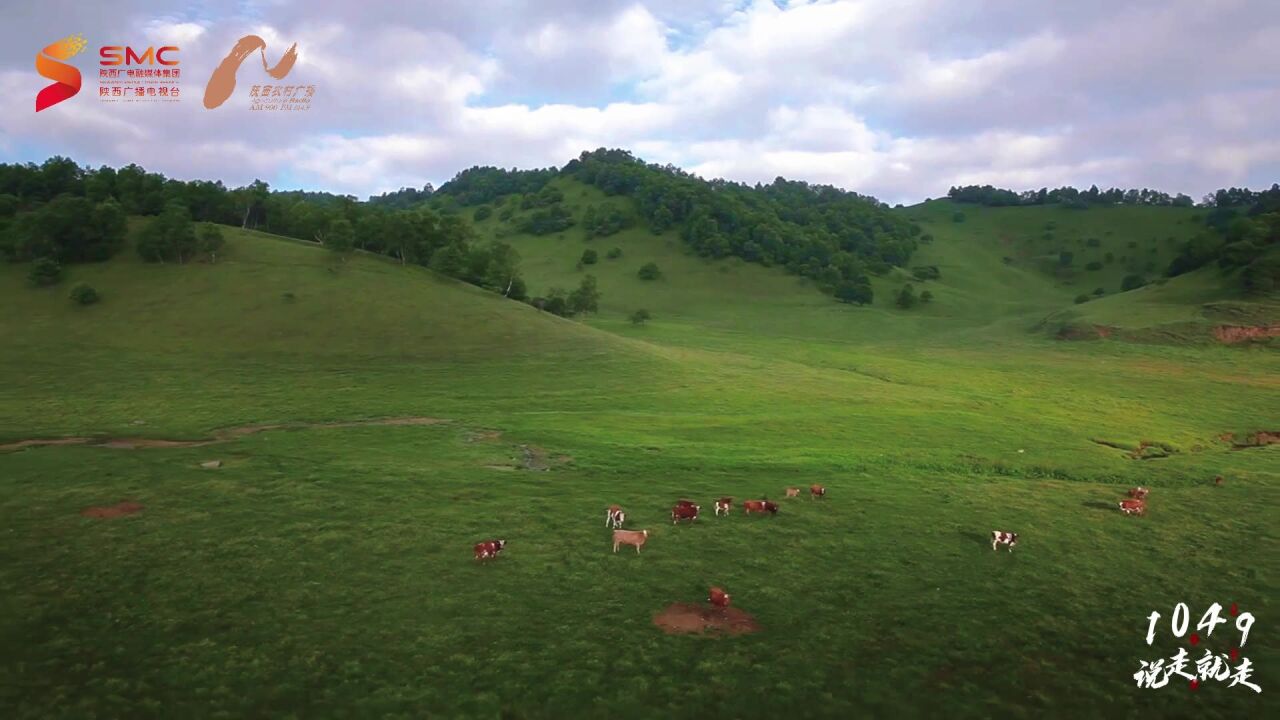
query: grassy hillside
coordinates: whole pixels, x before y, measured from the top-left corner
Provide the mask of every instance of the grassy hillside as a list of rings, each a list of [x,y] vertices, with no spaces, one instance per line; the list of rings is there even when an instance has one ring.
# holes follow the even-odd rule
[[[42,437],[214,438],[239,425],[289,424],[213,445],[129,450],[93,446],[39,447],[0,453],[0,674],[0,707],[6,717],[372,715],[475,717],[611,717],[941,715],[949,717],[1131,715],[1261,716],[1260,696],[1227,686],[1136,692],[1131,679],[1139,660],[1171,655],[1179,644],[1165,632],[1148,648],[1142,626],[1149,612],[1236,602],[1260,618],[1246,649],[1267,692],[1279,681],[1280,645],[1264,625],[1274,614],[1278,448],[1235,449],[1221,436],[1275,429],[1280,363],[1266,348],[1059,342],[1030,329],[1052,311],[1103,308],[1136,292],[1072,307],[1076,288],[1029,262],[1002,263],[1000,211],[974,211],[959,225],[940,207],[910,208],[937,238],[913,262],[941,267],[934,305],[914,310],[844,307],[781,270],[688,257],[671,238],[633,229],[605,239],[512,236],[533,289],[576,285],[583,246],[600,249],[601,314],[584,322],[566,321],[414,268],[360,255],[339,269],[322,249],[234,229],[218,265],[142,265],[128,252],[105,264],[75,266],[61,287],[30,289],[20,267],[0,267],[0,443]],[[650,620],[670,602],[698,602],[715,583],[764,626],[761,634],[716,640],[662,635]],[[815,482],[829,487],[826,501],[788,500],[777,518],[705,517],[693,526],[671,527],[667,512],[675,498],[763,497]],[[615,501],[653,535],[643,554],[612,553],[601,515]],[[1113,504],[1131,484],[1154,489],[1148,517],[1124,518]],[[108,521],[82,517],[81,510],[124,500],[146,506],[140,514]],[[508,538],[505,556],[480,567],[469,556],[474,541]],[[81,280],[102,291],[101,304],[74,308],[65,292]],[[1017,552],[992,553],[986,536],[994,528],[1022,533]],[[406,416],[436,418],[436,424],[304,426]],[[661,265],[665,279],[648,284],[633,275],[649,259]],[[1168,446],[1168,457],[1134,459],[1143,440]],[[636,328],[624,316],[644,305],[656,318]],[[881,279],[875,292],[885,298],[900,280]],[[1226,653],[1229,634],[1204,643]]]

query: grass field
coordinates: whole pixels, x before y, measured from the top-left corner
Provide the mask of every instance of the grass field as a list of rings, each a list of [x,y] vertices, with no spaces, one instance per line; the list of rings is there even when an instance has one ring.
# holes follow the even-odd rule
[[[1172,322],[1212,323],[1203,303],[1242,303],[1249,317],[1273,318],[1271,305],[1244,303],[1207,272],[1118,295],[1119,270],[1081,279],[1044,265],[1061,243],[1099,236],[1099,253],[1158,238],[1155,256],[1167,263],[1166,237],[1188,233],[1186,213],[1170,209],[1063,210],[963,208],[936,202],[901,210],[937,237],[912,262],[941,268],[932,306],[901,312],[886,301],[905,278],[876,280],[876,306],[843,307],[781,270],[687,256],[676,240],[634,228],[608,238],[510,236],[534,291],[577,285],[582,248],[598,248],[602,312],[582,323],[559,319],[421,270],[359,255],[338,269],[321,249],[235,230],[218,265],[144,266],[130,252],[104,265],[74,267],[62,287],[30,289],[20,267],[0,266],[0,442],[63,436],[203,439],[232,426],[431,416],[448,422],[416,426],[293,427],[194,448],[36,447],[0,455],[0,712],[6,717],[882,717],[1264,717],[1280,681],[1280,643],[1274,629],[1280,448],[1232,449],[1220,436],[1280,428],[1280,362],[1271,346],[1230,347],[1206,343],[1062,342],[1035,328],[1052,316],[1140,329]],[[1222,684],[1138,691],[1132,678],[1141,660],[1171,655],[1180,645],[1164,623],[1154,646],[1145,645],[1146,616],[1188,603],[1194,621],[1211,602],[1236,603],[1259,618],[1245,649],[1264,694]],[[759,634],[719,639],[663,635],[650,620],[669,603],[704,600],[708,585],[722,585],[764,628]],[[775,518],[710,516],[712,497],[780,497],[786,486],[827,485],[826,501],[787,500]],[[612,553],[602,511],[616,501],[628,511],[628,527],[652,529],[644,554]],[[1135,483],[1153,488],[1148,517],[1124,518],[1113,504]],[[707,515],[692,526],[671,527],[667,512],[677,497],[700,499]],[[146,506],[140,514],[109,520],[82,518],[80,510],[124,500]],[[503,556],[483,567],[471,560],[471,543],[495,536],[511,542]],[[66,288],[83,279],[103,293],[101,305],[72,307]],[[1124,449],[1148,440],[1169,445],[1169,457],[1135,461]],[[987,534],[997,528],[1021,533],[1017,551],[992,553]],[[1076,307],[1071,298],[1097,284],[1109,295]],[[634,270],[652,259],[665,277],[641,282]],[[1223,627],[1205,645],[1225,653],[1232,633]],[[639,306],[655,319],[637,328],[624,319]]]

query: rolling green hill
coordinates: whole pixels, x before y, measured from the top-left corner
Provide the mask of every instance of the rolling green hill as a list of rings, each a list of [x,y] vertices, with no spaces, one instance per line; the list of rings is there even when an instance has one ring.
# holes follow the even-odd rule
[[[418,268],[359,253],[343,264],[318,246],[232,229],[218,264],[144,265],[129,249],[106,263],[75,265],[55,288],[28,287],[23,266],[0,265],[0,444],[80,435],[92,443],[0,449],[0,674],[0,706],[6,717],[258,715],[632,717],[926,715],[956,717],[1174,714],[1188,710],[1187,693],[1134,693],[1138,660],[1173,654],[1175,638],[1148,647],[1140,630],[1149,612],[1235,602],[1261,619],[1246,649],[1266,690],[1276,685],[1280,645],[1260,624],[1276,613],[1274,510],[1280,500],[1280,455],[1276,446],[1234,447],[1259,431],[1273,431],[1280,394],[1280,361],[1268,346],[1059,341],[1036,328],[1055,313],[1080,312],[1081,322],[1144,327],[1202,314],[1204,303],[1256,322],[1269,307],[1237,300],[1209,270],[1117,295],[1118,269],[1061,277],[1044,264],[1060,243],[1100,235],[1100,252],[1186,231],[1184,213],[1161,210],[962,209],[944,202],[899,210],[935,237],[909,263],[939,267],[932,304],[903,311],[886,302],[906,277],[876,278],[874,306],[844,306],[782,269],[688,255],[676,236],[635,228],[585,242],[578,228],[538,237],[509,232],[495,217],[477,223],[478,233],[514,244],[533,292],[574,285],[588,271],[600,278],[600,314],[568,321]],[[668,603],[702,601],[709,585],[723,585],[765,630],[722,640],[663,635],[651,621]],[[786,500],[778,517],[711,517],[673,528],[668,511],[675,498],[771,498],[814,482],[828,487],[826,500]],[[1262,716],[1253,694],[1214,685],[1192,698],[1201,717]],[[652,530],[643,554],[613,553],[600,515],[611,502],[627,508],[629,528]],[[1114,506],[1128,486],[1153,488],[1147,517],[1123,517]],[[629,202],[561,178],[569,205]],[[108,439],[215,439],[212,445],[123,449]],[[127,500],[144,506],[139,514],[103,521],[80,512]],[[484,566],[471,559],[472,543],[507,538],[505,555]],[[103,301],[75,307],[66,295],[76,281],[93,284]],[[991,529],[1020,532],[1017,552],[991,552]],[[1106,287],[1102,300],[1072,304],[1081,287]],[[635,270],[652,260],[664,277],[642,282]],[[574,267],[586,246],[601,256],[587,271]],[[639,306],[655,316],[641,327],[625,320]],[[1227,653],[1230,640],[1218,634],[1204,645]],[[1061,241],[1037,239],[1051,220]],[[430,417],[430,424],[365,422]]]

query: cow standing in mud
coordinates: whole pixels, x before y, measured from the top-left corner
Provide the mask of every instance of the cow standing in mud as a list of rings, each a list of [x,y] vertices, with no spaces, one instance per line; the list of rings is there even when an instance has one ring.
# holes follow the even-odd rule
[[[1129,499],[1118,502],[1119,509],[1126,515],[1145,515],[1145,501],[1140,499]]]
[[[1128,497],[1139,500],[1145,500],[1149,494],[1149,489],[1145,487],[1140,486],[1130,489],[1128,492]]]

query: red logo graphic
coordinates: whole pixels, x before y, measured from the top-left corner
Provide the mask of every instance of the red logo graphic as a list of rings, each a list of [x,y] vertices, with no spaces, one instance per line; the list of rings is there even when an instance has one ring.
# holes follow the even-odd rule
[[[87,43],[81,35],[72,35],[51,44],[43,49],[42,54],[36,55],[35,68],[41,76],[55,82],[39,91],[36,98],[35,109],[38,112],[77,95],[81,87],[81,76],[79,70],[63,61],[68,60],[82,51]]]

